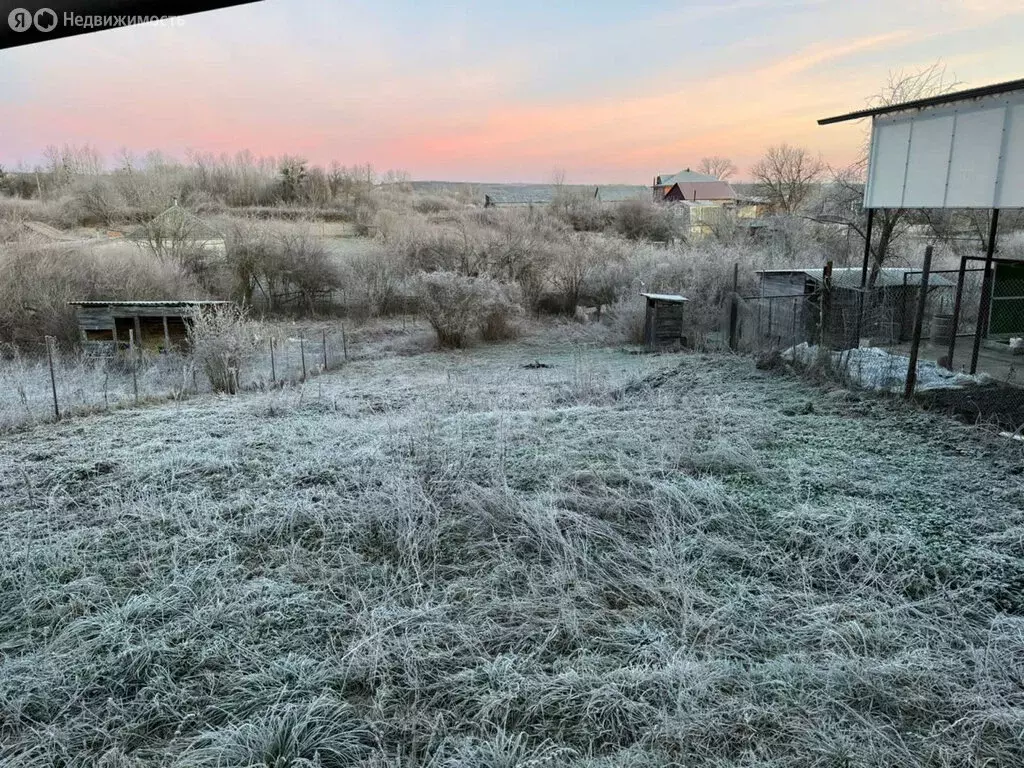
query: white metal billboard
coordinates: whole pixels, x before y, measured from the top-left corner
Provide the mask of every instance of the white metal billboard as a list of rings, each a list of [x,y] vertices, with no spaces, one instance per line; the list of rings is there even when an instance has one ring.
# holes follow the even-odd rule
[[[877,116],[873,122],[868,181],[865,191],[865,208],[1024,208],[1024,92],[1013,92],[964,101]]]

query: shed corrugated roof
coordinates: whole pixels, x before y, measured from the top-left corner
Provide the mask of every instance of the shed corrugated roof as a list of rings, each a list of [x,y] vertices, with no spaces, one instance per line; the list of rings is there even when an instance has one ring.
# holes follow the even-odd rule
[[[888,267],[880,270],[875,283],[875,287],[894,287],[920,285],[921,281],[921,271],[907,268]],[[845,288],[859,288],[861,284],[862,270],[858,267],[832,268],[832,285]],[[803,269],[778,269],[757,271],[759,275],[771,274],[790,275],[802,274],[817,282],[823,282],[824,268],[805,268]],[[929,287],[953,287],[953,283],[940,275],[930,274],[929,279]]]
[[[174,300],[164,301],[142,300],[136,301],[114,300],[79,300],[67,302],[73,306],[89,306],[93,307],[106,306],[143,306],[178,307],[212,305],[229,305],[234,302],[219,300]]]
[[[665,294],[641,293],[641,296],[652,300],[676,303],[684,302],[690,300],[678,294]]]

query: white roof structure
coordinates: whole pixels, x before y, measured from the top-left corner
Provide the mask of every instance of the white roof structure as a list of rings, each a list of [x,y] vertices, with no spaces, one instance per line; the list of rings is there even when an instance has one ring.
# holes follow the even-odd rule
[[[876,278],[875,287],[880,288],[920,286],[922,270],[897,267],[885,267],[880,269]],[[833,269],[831,277],[833,286],[841,288],[861,288],[861,268],[838,267]],[[795,268],[793,269],[773,269],[756,271],[757,275],[803,275],[817,282],[824,281],[824,268]],[[954,283],[940,275],[932,274],[929,279],[929,288],[945,287],[953,287]]]
[[[641,296],[651,300],[675,303],[681,303],[690,300],[680,295],[674,294],[663,294],[641,293]]]
[[[985,209],[1024,208],[1024,83],[1023,79],[821,120],[819,125],[870,117],[873,121],[864,208],[970,208]]]

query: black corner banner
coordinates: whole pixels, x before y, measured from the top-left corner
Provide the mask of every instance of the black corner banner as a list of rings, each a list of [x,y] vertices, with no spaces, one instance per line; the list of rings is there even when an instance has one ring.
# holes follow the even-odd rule
[[[0,49],[43,42],[69,36],[139,24],[154,24],[164,26],[181,25],[180,16],[255,2],[259,0],[226,0],[171,2],[167,0],[0,0]]]

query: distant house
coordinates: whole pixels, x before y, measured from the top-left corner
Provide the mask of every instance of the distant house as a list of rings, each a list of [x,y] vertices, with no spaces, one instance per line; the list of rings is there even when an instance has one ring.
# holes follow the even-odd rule
[[[723,205],[736,203],[740,196],[728,183],[710,175],[698,173],[687,169],[675,174],[665,174],[656,176],[652,186],[653,198],[655,202],[710,202]]]

